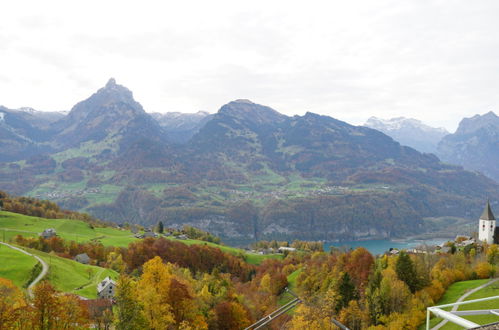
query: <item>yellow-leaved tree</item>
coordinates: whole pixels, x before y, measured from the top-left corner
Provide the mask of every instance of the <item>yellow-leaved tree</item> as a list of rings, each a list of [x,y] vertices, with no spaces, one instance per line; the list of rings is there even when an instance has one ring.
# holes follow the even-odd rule
[[[164,329],[175,325],[174,317],[171,311],[171,307],[168,303],[170,281],[172,276],[171,271],[167,265],[165,265],[160,257],[156,257],[143,264],[143,273],[138,282],[138,290],[137,290],[139,301],[142,303],[144,316],[148,324],[150,329]]]

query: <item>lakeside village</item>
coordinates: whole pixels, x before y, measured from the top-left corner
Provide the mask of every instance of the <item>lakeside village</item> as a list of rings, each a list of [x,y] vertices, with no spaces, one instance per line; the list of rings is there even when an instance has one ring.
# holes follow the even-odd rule
[[[462,249],[470,251],[475,248],[475,253],[483,250],[483,244],[495,244],[499,243],[499,227],[496,226],[496,220],[489,202],[488,201],[478,221],[478,228],[475,237],[461,235],[457,235],[453,241],[448,241],[438,245],[423,245],[404,250],[410,254],[425,254],[454,253],[458,250]],[[160,221],[155,231],[151,228],[142,228],[136,225],[118,225],[118,227],[124,230],[126,228],[131,230],[135,238],[142,239],[151,237],[156,238],[161,236],[168,237],[180,240],[198,239],[200,235],[208,235],[203,240],[215,243],[220,243],[220,239],[210,234],[189,226],[185,226],[183,230],[165,229]],[[262,241],[254,243],[251,248],[245,248],[247,253],[262,254],[287,254],[298,250],[323,251],[323,242],[314,242],[294,241],[293,243],[285,242],[281,242],[275,241]],[[112,299],[115,293],[116,282],[108,277],[96,285],[97,294],[99,298]],[[85,253],[75,255],[74,260],[83,264],[90,264],[90,257]],[[57,235],[56,230],[52,228],[48,228],[38,235],[44,238],[48,239]],[[384,254],[395,255],[400,253],[399,249],[391,248]]]

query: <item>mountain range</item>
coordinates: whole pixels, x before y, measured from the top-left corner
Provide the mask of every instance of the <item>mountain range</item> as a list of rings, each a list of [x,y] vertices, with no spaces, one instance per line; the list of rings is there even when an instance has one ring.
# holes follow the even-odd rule
[[[492,111],[482,115],[476,115],[470,118],[464,118],[460,123],[458,128],[455,133],[445,136],[438,145],[438,149],[437,153],[442,160],[452,163],[460,165],[467,169],[479,171],[499,182],[499,117]]]
[[[427,217],[457,216],[474,218],[478,214],[486,198],[499,199],[499,185],[480,173],[465,171],[461,167],[442,163],[435,155],[421,153],[410,147],[404,146],[378,130],[349,124],[331,117],[308,113],[302,116],[286,116],[268,107],[245,100],[235,100],[223,106],[213,115],[203,112],[192,114],[148,114],[134,98],[132,92],[112,79],[87,99],[76,104],[68,114],[53,113],[44,121],[29,121],[25,112],[0,108],[0,144],[9,152],[2,153],[0,172],[0,189],[16,194],[55,200],[67,208],[84,211],[107,220],[151,225],[161,220],[167,226],[194,225],[228,239],[294,238],[331,240],[399,237],[428,230]]]
[[[444,128],[435,128],[427,125],[416,119],[401,117],[393,118],[388,120],[375,117],[370,117],[364,125],[365,126],[378,130],[386,134],[402,144],[409,146],[421,152],[432,153],[436,153],[438,144],[443,137],[450,133]]]

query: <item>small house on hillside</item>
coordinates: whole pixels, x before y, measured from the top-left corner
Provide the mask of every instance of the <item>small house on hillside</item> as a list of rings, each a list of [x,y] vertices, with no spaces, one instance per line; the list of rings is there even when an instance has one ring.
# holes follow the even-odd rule
[[[114,297],[116,284],[110,277],[106,277],[103,281],[98,284],[97,289],[98,297],[101,298],[105,298],[109,299]]]
[[[143,238],[151,237],[154,238],[158,236],[157,234],[151,231],[147,231],[143,234]]]
[[[89,257],[86,253],[81,253],[83,254],[79,254],[73,259],[76,261],[83,264],[88,264],[90,262],[90,258]]]
[[[183,234],[179,235],[174,237],[177,239],[182,240],[186,240],[188,239],[187,235]]]
[[[55,237],[57,235],[55,229],[51,228],[47,228],[49,229],[46,229],[39,235],[45,239],[50,239],[48,238]]]
[[[284,247],[282,246],[278,248],[278,251],[282,253],[284,253],[286,251],[291,252],[295,252],[296,250],[296,248],[288,247]]]
[[[134,235],[135,238],[139,238],[141,239],[150,237],[155,238],[158,236],[157,234],[151,231],[147,231],[142,234],[138,233]]]

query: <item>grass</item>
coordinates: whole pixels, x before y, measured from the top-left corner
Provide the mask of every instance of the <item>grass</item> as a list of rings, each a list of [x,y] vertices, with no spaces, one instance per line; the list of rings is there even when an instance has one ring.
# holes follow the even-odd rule
[[[5,278],[11,280],[14,284],[20,288],[28,281],[30,277],[30,273],[33,268],[38,262],[35,258],[31,257],[20,252],[3,245],[0,245],[0,277]]]
[[[48,219],[28,216],[4,211],[0,211],[0,239],[7,241],[19,234],[28,237],[38,237],[39,233],[48,228],[54,228],[59,236],[64,239],[80,242],[85,242],[93,240],[99,241],[106,246],[113,246],[126,247],[131,242],[136,240],[130,231],[125,231],[114,228],[107,227],[103,228],[97,227],[91,229],[90,225],[82,221],[65,219]]]
[[[476,280],[462,281],[454,283],[447,289],[443,296],[435,305],[442,305],[456,302],[458,298],[467,292],[487,282],[489,280]],[[430,320],[430,328],[442,321],[442,318],[434,317]],[[418,328],[421,329],[425,329],[425,323]],[[446,308],[443,310],[450,310],[450,308]]]
[[[481,280],[474,280],[457,282],[451,285],[440,300],[434,305],[442,305],[456,302],[457,299],[468,291],[488,282],[488,278]],[[490,286],[480,290],[466,298],[465,300],[471,300],[498,295],[499,295],[499,284],[495,283]],[[499,300],[494,300],[460,306],[457,310],[475,310],[491,308],[497,308],[499,301]],[[477,315],[473,316],[463,317],[478,324],[485,324],[499,321],[499,317],[491,315]],[[461,329],[463,328],[452,323],[449,322],[441,328],[442,330]],[[443,319],[439,318],[433,318],[430,322],[430,327],[433,327]],[[421,325],[419,329],[425,329],[425,325]],[[445,310],[449,310],[452,308],[445,308]]]
[[[298,269],[287,276],[288,285],[287,288],[294,292],[295,288],[297,287],[297,283],[296,282],[299,275],[302,271],[302,269]],[[278,304],[282,306],[294,298],[291,294],[285,292],[279,296]],[[293,309],[289,312],[292,313]]]
[[[49,265],[49,271],[46,279],[58,290],[63,292],[76,294],[88,298],[97,298],[97,293],[96,288],[98,283],[108,276],[114,279],[118,279],[118,273],[113,270],[79,263],[70,259],[63,258],[36,250],[27,249],[32,253],[40,257]]]
[[[129,243],[137,240],[130,231],[122,230],[109,227],[99,227],[91,228],[87,223],[78,220],[60,219],[48,219],[28,216],[10,212],[0,211],[0,239],[7,241],[19,234],[28,237],[38,237],[39,233],[48,228],[54,228],[59,236],[66,240],[72,240],[78,242],[87,242],[93,240],[100,242],[105,246],[127,247]],[[247,253],[241,249],[193,239],[183,240],[177,240],[172,237],[167,238],[173,240],[189,245],[196,244],[208,245],[212,247],[219,248],[223,251],[235,255],[242,255],[247,262],[251,264],[257,265],[266,259],[282,259],[282,254],[277,254],[263,255]]]

